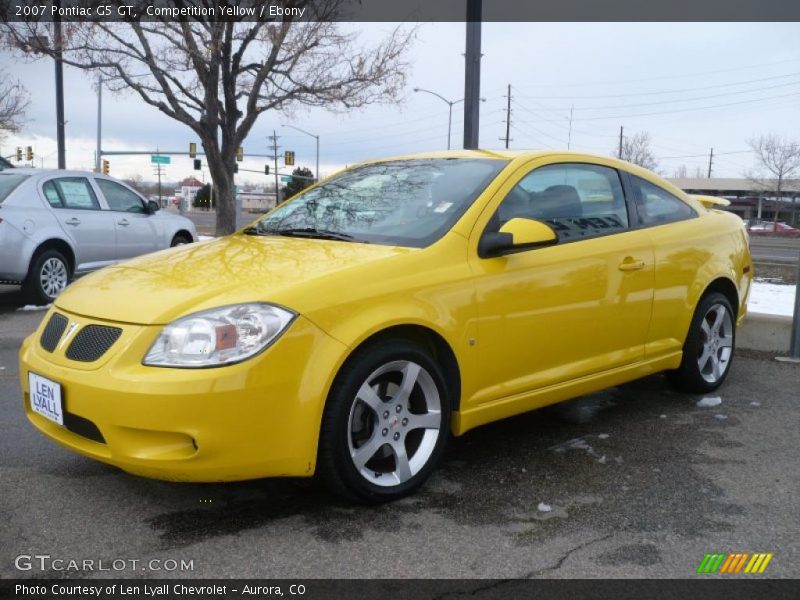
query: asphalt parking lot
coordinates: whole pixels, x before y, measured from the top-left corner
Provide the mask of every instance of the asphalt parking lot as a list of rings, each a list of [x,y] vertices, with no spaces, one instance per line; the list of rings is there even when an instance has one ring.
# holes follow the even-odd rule
[[[706,552],[774,552],[764,577],[800,577],[800,503],[798,367],[775,362],[768,356],[739,352],[729,379],[717,394],[723,400],[717,407],[697,407],[699,397],[676,394],[659,376],[478,429],[451,443],[442,466],[419,495],[379,508],[349,506],[307,480],[269,480],[223,485],[174,484],[141,479],[72,454],[40,436],[26,421],[21,404],[16,355],[21,340],[34,329],[44,312],[17,311],[20,300],[13,288],[0,289],[0,578],[57,576],[330,577],[390,578],[431,577],[692,577]],[[80,573],[14,569],[16,555],[43,554],[66,560],[175,560],[193,561],[193,571],[149,572],[127,567],[119,572]]]

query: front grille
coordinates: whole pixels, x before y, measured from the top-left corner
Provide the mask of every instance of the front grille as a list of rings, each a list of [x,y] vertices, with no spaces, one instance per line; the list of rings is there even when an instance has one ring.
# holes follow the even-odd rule
[[[86,362],[92,362],[97,360],[104,355],[107,350],[112,346],[122,333],[122,329],[118,328],[99,325],[88,325],[79,331],[70,345],[66,353],[66,357],[71,360]]]
[[[68,323],[68,319],[59,313],[54,313],[51,317],[44,330],[40,339],[40,346],[47,351],[52,353],[55,349]]]

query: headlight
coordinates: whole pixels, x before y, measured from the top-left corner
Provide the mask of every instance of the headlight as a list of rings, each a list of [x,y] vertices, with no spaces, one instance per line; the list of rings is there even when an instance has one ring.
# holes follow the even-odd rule
[[[196,313],[175,321],[165,327],[148,352],[143,361],[145,365],[168,367],[197,368],[219,366],[239,362],[255,355],[272,343],[288,326],[296,315],[288,310],[267,304],[252,303],[224,307]]]

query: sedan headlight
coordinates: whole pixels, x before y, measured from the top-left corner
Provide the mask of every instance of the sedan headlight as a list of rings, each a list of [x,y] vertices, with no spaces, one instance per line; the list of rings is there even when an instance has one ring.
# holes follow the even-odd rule
[[[193,314],[174,321],[165,327],[148,352],[143,361],[145,365],[166,367],[197,368],[221,366],[242,361],[257,354],[277,339],[297,315],[285,309],[264,303],[251,303],[223,307]]]

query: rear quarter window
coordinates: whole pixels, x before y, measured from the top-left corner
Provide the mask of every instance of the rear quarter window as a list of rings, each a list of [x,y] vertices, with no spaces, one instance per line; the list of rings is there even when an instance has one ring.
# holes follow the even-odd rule
[[[8,197],[28,176],[26,175],[0,173],[0,204],[2,204]]]

